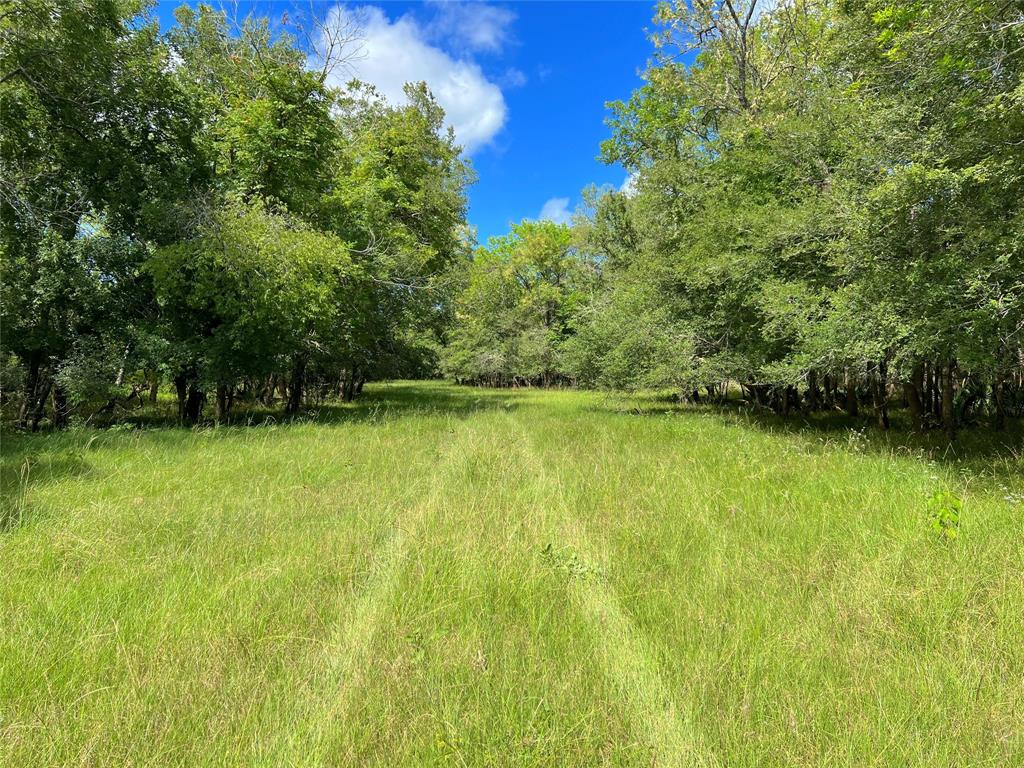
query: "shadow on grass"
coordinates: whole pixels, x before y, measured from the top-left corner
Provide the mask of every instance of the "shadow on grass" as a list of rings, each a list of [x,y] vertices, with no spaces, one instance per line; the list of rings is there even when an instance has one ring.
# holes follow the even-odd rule
[[[441,415],[464,419],[483,411],[517,409],[522,403],[515,390],[497,390],[454,386],[432,381],[417,382],[373,383],[351,404],[333,399],[307,405],[299,415],[287,416],[280,404],[268,407],[257,403],[239,402],[221,427],[242,427],[266,424],[300,424],[314,422],[320,424],[373,422],[378,423],[412,416]],[[144,429],[165,428],[185,428],[178,424],[175,402],[164,400],[155,405],[94,420],[90,425],[101,429],[116,423]],[[199,427],[214,426],[211,410],[206,407]]]
[[[515,390],[494,390],[446,385],[435,382],[423,382],[414,384],[401,383],[372,385],[355,402],[347,404],[334,401],[317,406],[310,406],[298,420],[305,418],[321,423],[385,422],[412,416],[442,416],[466,419],[485,411],[512,411],[522,407],[523,403]]]
[[[793,414],[787,419],[736,401],[723,405],[683,404],[650,395],[618,394],[580,403],[583,410],[648,417],[670,414],[709,414],[723,421],[773,434],[794,436],[819,449],[902,456],[918,460],[941,462],[973,476],[1016,485],[1024,483],[1024,423],[1018,419],[1003,433],[977,427],[964,429],[951,447],[938,429],[918,436],[908,431],[905,414],[894,410],[892,428],[886,432],[877,427],[870,415],[855,419],[841,413]],[[140,439],[169,445],[184,441],[193,430],[177,425],[174,402],[167,398],[154,405],[62,432],[0,434],[0,533],[11,530],[36,516],[29,500],[29,489],[92,473],[87,457],[90,451],[102,448],[131,449],[132,441]],[[354,403],[329,402],[311,406],[295,418],[285,417],[281,409],[241,404],[226,425],[212,429],[210,420],[196,428],[214,440],[234,437],[258,425],[300,426],[305,424],[336,425],[368,423],[383,425],[406,418],[433,417],[467,419],[484,412],[544,408],[545,399],[534,390],[488,389],[429,382],[372,383]]]
[[[754,428],[769,434],[794,436],[816,446],[887,455],[898,455],[950,465],[976,476],[987,476],[999,481],[1024,482],[1024,419],[1012,419],[1004,430],[993,430],[981,425],[969,425],[960,430],[955,441],[951,445],[940,428],[931,429],[922,434],[912,433],[908,414],[903,409],[892,409],[890,416],[891,424],[888,430],[880,428],[870,410],[857,418],[840,411],[824,411],[811,414],[797,412],[785,417],[741,401],[732,401],[722,404],[685,404],[669,398],[647,395],[619,401],[599,408],[645,417],[677,413],[698,413],[716,415],[726,422]]]
[[[80,450],[71,449],[32,450],[45,447],[40,441],[12,441],[5,436],[0,465],[0,533],[15,530],[34,517],[28,498],[28,490],[32,487],[53,484],[67,477],[79,477],[90,473],[91,467]]]
[[[182,440],[194,430],[177,424],[174,400],[164,399],[154,405],[104,416],[65,431],[42,430],[36,433],[0,432],[0,534],[18,528],[36,516],[29,499],[31,488],[52,484],[66,477],[86,475],[93,470],[86,458],[90,451],[102,448],[130,449],[130,440],[142,438],[151,443],[172,444]],[[212,439],[232,438],[252,426],[278,425],[284,428],[306,424],[333,425],[365,423],[384,424],[412,417],[438,417],[466,419],[485,411],[510,411],[521,406],[516,390],[488,390],[469,387],[455,387],[437,382],[372,383],[354,403],[329,402],[309,406],[296,417],[286,417],[281,408],[269,408],[254,404],[241,404],[226,423],[212,430],[213,422],[208,419],[196,427]]]

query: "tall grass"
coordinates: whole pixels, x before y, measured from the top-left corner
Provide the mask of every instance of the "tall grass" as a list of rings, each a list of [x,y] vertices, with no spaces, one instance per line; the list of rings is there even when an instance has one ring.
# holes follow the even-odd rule
[[[1014,444],[967,442],[958,455],[846,428],[812,425],[797,429],[738,414],[665,407],[656,401],[567,391],[488,391],[419,383],[372,386],[357,406],[325,408],[301,422],[198,429],[74,430],[64,434],[3,437],[4,532],[0,533],[0,765],[497,765],[946,766],[1024,764],[1024,471]],[[955,538],[938,536],[929,521],[929,500],[945,490],[964,503]]]

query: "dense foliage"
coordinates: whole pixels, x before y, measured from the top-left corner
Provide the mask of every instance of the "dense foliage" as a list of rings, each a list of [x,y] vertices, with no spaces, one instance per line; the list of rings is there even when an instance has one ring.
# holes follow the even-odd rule
[[[457,301],[455,323],[446,351],[445,366],[447,373],[459,381],[485,383],[493,386],[527,384],[550,385],[565,380],[562,352],[569,333],[568,321],[589,298],[588,291],[593,279],[593,270],[580,256],[573,244],[571,229],[567,225],[544,221],[524,221],[514,226],[508,236],[493,238],[487,247],[478,249],[473,260],[465,266],[464,285]]]
[[[447,375],[461,382],[506,386],[569,384],[621,388],[667,388],[688,399],[720,398],[738,390],[748,402],[778,411],[871,410],[886,428],[891,404],[903,404],[913,429],[981,422],[1000,426],[1024,406],[1024,9],[1014,1],[680,0],[659,4],[646,83],[626,103],[614,103],[603,157],[632,174],[624,190],[590,190],[572,226],[526,220],[474,252],[465,217],[470,170],[427,87],[410,84],[404,106],[389,105],[368,85],[329,88],[327,73],[347,56],[344,36],[313,50],[256,16],[237,24],[207,7],[178,9],[176,25],[162,35],[140,0],[23,0],[0,16],[0,229],[2,233],[2,380],[4,404],[24,427],[113,408],[173,382],[182,421],[195,422],[213,395],[218,419],[240,398],[298,411],[309,398],[354,397],[367,377]]]
[[[905,401],[914,429],[942,424],[951,436],[959,423],[983,420],[999,425],[1023,404],[1024,308],[1024,15],[1020,3],[990,2],[795,0],[771,3],[754,0],[679,0],[658,6],[655,55],[642,88],[626,103],[612,104],[612,136],[603,147],[606,160],[623,164],[633,175],[627,190],[591,195],[592,211],[576,223],[577,246],[599,268],[593,300],[577,307],[549,358],[560,362],[558,373],[582,384],[618,387],[669,387],[689,398],[720,397],[738,384],[749,401],[777,410],[873,407],[882,426],[889,426],[889,401]],[[510,340],[506,316],[480,305],[468,322],[496,360]],[[481,290],[472,278],[465,303]]]
[[[351,399],[367,376],[433,371],[442,328],[450,314],[446,273],[466,253],[465,193],[471,174],[450,131],[443,130],[443,113],[424,85],[410,85],[405,106],[388,105],[373,89],[354,81],[341,91],[328,86],[328,72],[348,55],[340,36],[311,51],[255,16],[236,24],[207,6],[179,8],[174,26],[163,35],[136,0],[26,0],[6,7],[0,21],[0,161],[0,226],[2,233],[3,398],[23,427],[116,409],[129,398],[155,397],[161,382],[174,383],[181,419],[194,423],[214,392],[217,418],[226,417],[236,397],[282,402],[294,414],[308,398],[335,392]]]

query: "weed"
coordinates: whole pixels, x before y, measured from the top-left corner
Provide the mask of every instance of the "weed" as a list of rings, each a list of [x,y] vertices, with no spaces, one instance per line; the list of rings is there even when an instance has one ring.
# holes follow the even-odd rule
[[[962,500],[950,491],[937,491],[929,500],[927,508],[931,528],[942,540],[951,541],[958,537],[963,506]]]

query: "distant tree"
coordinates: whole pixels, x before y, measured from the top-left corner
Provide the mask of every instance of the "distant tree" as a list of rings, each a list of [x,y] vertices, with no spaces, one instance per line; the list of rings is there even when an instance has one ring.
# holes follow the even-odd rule
[[[509,235],[492,238],[487,247],[478,249],[467,269],[464,288],[456,302],[456,323],[446,355],[445,366],[447,372],[458,379],[500,385],[530,384],[549,385],[569,380],[562,359],[562,346],[571,334],[569,320],[586,299],[593,283],[594,271],[575,245],[570,227],[548,221],[524,221],[513,226]]]

